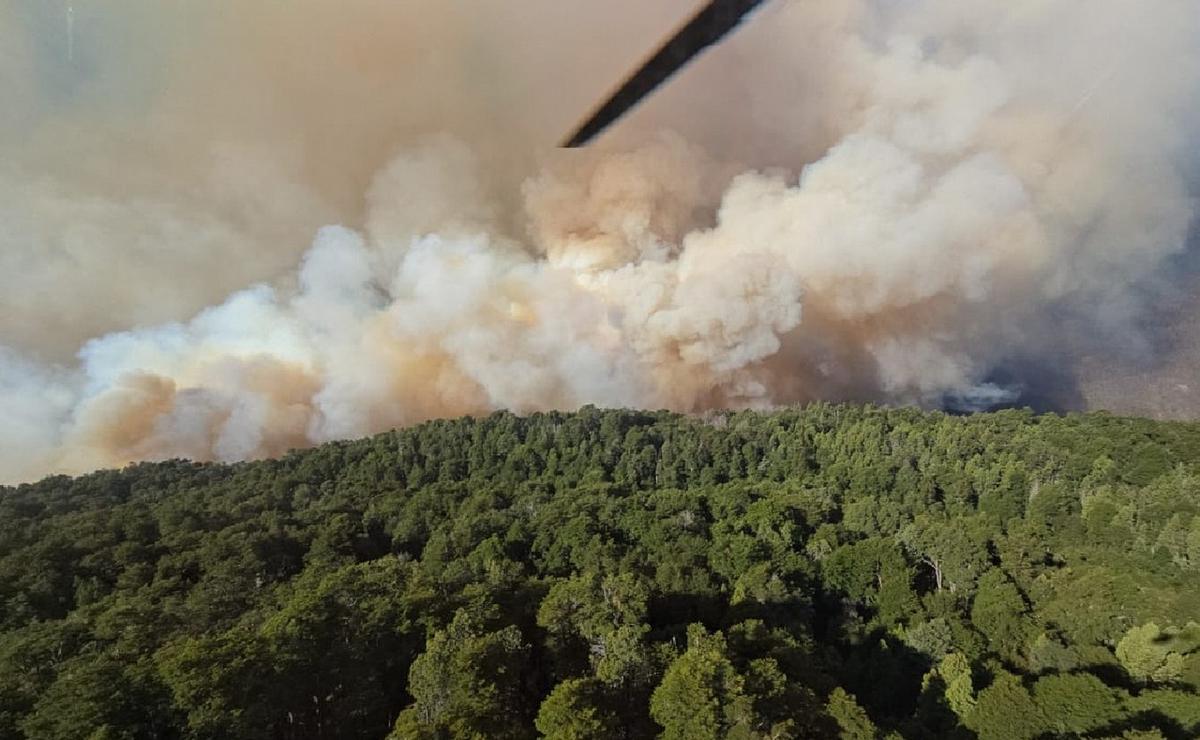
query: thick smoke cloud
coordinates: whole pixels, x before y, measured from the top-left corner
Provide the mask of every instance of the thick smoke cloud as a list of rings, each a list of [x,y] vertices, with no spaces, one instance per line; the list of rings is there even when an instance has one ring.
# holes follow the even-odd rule
[[[1088,347],[1142,352],[1145,290],[1166,280],[1193,223],[1200,97],[1200,19],[1191,0],[1098,0],[1084,8],[1071,0],[773,2],[734,39],[700,61],[593,150],[560,153],[549,147],[693,4],[686,2],[379,2],[91,2],[76,0],[71,41],[55,3],[12,0],[1,6],[3,111],[0,115],[0,390],[0,480],[176,456],[235,461],[448,415],[600,405],[673,408],[761,407],[823,398],[980,407],[1017,399],[1022,379],[997,380],[1006,363],[1055,347],[1054,364],[1084,367]]]

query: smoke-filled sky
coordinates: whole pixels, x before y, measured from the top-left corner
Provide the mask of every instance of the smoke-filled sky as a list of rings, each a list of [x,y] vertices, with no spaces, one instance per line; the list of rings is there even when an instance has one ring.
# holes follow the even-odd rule
[[[1200,180],[1200,17],[1194,0],[771,0],[735,37],[700,60],[587,151],[558,151],[552,147],[697,4],[694,0],[459,0],[0,0],[0,483],[149,459],[241,460],[444,416],[599,405],[697,410],[778,405],[824,398],[975,408],[1045,395],[1098,371],[1137,391],[1140,368],[1194,372],[1152,328],[1158,321],[1187,336],[1194,292],[1187,250]],[[1066,405],[1099,405],[1085,393],[1069,393]]]

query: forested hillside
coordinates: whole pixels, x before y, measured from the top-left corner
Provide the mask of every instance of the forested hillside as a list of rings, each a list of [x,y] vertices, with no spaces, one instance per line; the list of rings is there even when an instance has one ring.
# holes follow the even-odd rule
[[[260,462],[225,466],[172,461],[0,490],[0,738],[641,738],[1033,738],[1038,737],[1195,738],[1200,726],[1200,426],[1093,415],[1058,417],[1016,411],[970,416],[824,404],[773,413],[741,412],[704,417],[598,410],[440,422]]]

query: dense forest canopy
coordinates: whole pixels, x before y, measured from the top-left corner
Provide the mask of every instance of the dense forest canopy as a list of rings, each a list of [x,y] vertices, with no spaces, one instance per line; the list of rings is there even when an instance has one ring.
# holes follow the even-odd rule
[[[1193,738],[1200,728],[1200,424],[1162,423],[1104,415],[1040,416],[1021,410],[962,417],[914,410],[817,404],[796,411],[721,413],[695,419],[674,414],[595,410],[440,422],[251,463],[220,465],[172,461],[0,489],[0,738],[674,738]]]

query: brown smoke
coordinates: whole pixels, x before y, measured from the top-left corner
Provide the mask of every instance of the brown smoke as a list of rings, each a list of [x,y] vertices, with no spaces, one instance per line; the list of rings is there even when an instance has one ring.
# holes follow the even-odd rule
[[[740,34],[703,58],[588,152],[556,152],[550,146],[694,4],[690,2],[498,2],[185,0],[175,3],[75,1],[70,59],[61,22],[67,3],[16,0],[0,9],[0,27],[16,29],[0,56],[6,109],[0,119],[0,407],[13,422],[0,439],[0,480],[164,457],[237,460],[448,415],[598,404],[673,408],[756,407],[824,398],[977,406],[1014,399],[1019,390],[991,382],[993,371],[1011,358],[1057,342],[1063,326],[1118,346],[1137,346],[1138,292],[1183,251],[1193,216],[1200,72],[1199,19],[1190,0],[1099,0],[1085,9],[1069,0],[770,3]]]

